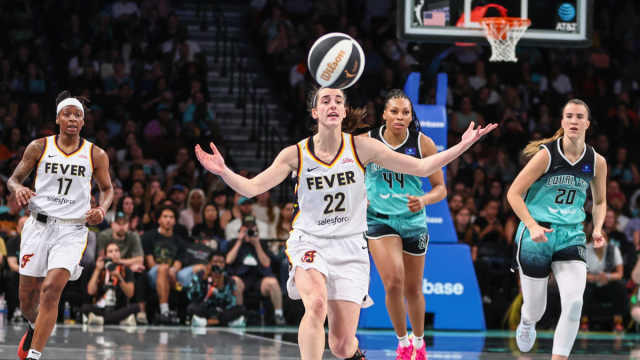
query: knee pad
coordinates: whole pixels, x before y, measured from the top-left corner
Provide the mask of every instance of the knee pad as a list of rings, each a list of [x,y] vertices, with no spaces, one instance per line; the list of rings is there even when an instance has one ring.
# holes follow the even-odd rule
[[[581,317],[582,307],[583,303],[582,299],[578,299],[580,300],[575,300],[571,302],[567,310],[568,310],[568,319],[572,321],[579,321]]]

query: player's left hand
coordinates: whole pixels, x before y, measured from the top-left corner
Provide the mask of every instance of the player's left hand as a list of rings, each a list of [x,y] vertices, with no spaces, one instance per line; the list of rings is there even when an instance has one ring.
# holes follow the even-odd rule
[[[410,195],[407,196],[408,200],[408,204],[407,202],[408,207],[411,212],[417,212],[423,209],[425,205],[426,205],[421,197]]]
[[[104,219],[105,212],[104,211],[101,207],[91,208],[85,215],[86,222],[90,225],[96,225],[101,223]]]
[[[605,245],[606,243],[606,238],[602,235],[600,231],[596,231],[594,230],[592,234],[593,244],[594,244],[594,248],[599,248]]]

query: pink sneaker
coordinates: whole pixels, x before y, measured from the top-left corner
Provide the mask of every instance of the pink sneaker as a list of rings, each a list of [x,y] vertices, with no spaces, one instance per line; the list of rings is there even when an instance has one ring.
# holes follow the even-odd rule
[[[412,358],[413,353],[414,349],[413,345],[410,341],[410,345],[403,347],[399,345],[398,346],[396,352],[397,355],[396,360],[411,360]]]
[[[427,342],[423,342],[423,344],[421,348],[416,350],[415,360],[427,360],[426,343]]]

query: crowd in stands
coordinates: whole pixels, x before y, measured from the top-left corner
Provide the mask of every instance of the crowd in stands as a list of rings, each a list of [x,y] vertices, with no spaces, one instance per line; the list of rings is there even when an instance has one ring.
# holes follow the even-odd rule
[[[53,120],[54,95],[63,88],[91,100],[82,135],[108,152],[116,197],[103,223],[91,229],[82,279],[69,285],[60,304],[69,303],[74,317],[95,323],[139,322],[153,321],[170,324],[192,318],[199,324],[235,324],[259,320],[260,308],[268,324],[296,323],[299,314],[288,300],[284,286],[288,269],[284,249],[294,210],[293,202],[275,203],[268,192],[247,200],[226,187],[217,177],[202,171],[192,153],[193,144],[218,136],[214,113],[208,110],[207,67],[206,59],[166,0],[113,1],[88,0],[79,5],[74,2],[33,1],[0,3],[0,133],[0,267],[4,268],[1,284],[12,315],[17,306],[20,229],[27,215],[7,192],[5,183],[30,140],[58,132]],[[479,46],[449,49],[452,45],[413,44],[395,37],[395,0],[251,1],[246,26],[273,82],[274,91],[291,114],[281,123],[292,140],[310,134],[311,121],[306,109],[306,90],[311,81],[306,69],[306,52],[316,38],[330,31],[344,31],[360,41],[367,57],[362,79],[347,92],[350,104],[367,109],[366,124],[373,125],[380,117],[384,96],[392,88],[402,88],[408,72],[422,71],[426,80],[420,95],[423,103],[433,103],[434,94],[430,62],[445,50],[451,52],[436,68],[449,74],[447,107],[451,145],[470,121],[501,123],[496,131],[447,168],[448,200],[459,241],[470,245],[490,328],[503,327],[503,316],[518,293],[517,279],[509,270],[513,256],[513,240],[518,221],[505,200],[506,190],[522,165],[519,152],[529,140],[551,136],[559,126],[561,106],[573,96],[585,100],[592,110],[592,128],[587,141],[608,160],[607,202],[610,209],[605,226],[609,246],[602,250],[587,248],[589,275],[582,328],[602,326],[620,331],[630,317],[630,307],[636,309],[636,253],[640,247],[640,174],[636,165],[640,154],[640,72],[634,61],[640,51],[638,4],[633,1],[595,2],[593,46],[587,49],[543,48],[518,48],[518,64],[498,65],[487,62],[489,48]],[[103,312],[110,307],[119,309],[118,313]]]

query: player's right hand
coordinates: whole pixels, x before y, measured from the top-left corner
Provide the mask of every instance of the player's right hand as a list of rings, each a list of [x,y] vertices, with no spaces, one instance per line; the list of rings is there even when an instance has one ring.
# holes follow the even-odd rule
[[[536,224],[531,228],[529,228],[529,231],[531,239],[535,242],[547,242],[548,240],[546,233],[550,233],[553,232],[553,229],[546,228],[539,225],[540,224]]]
[[[36,193],[30,189],[24,186],[22,186],[15,192],[17,204],[21,207],[23,207],[28,205],[30,198],[36,195]]]
[[[196,156],[203,167],[214,174],[219,175],[224,171],[225,167],[225,163],[223,158],[218,150],[215,145],[211,141],[210,146],[213,153],[209,154],[200,147],[199,144],[195,146],[195,152]]]

